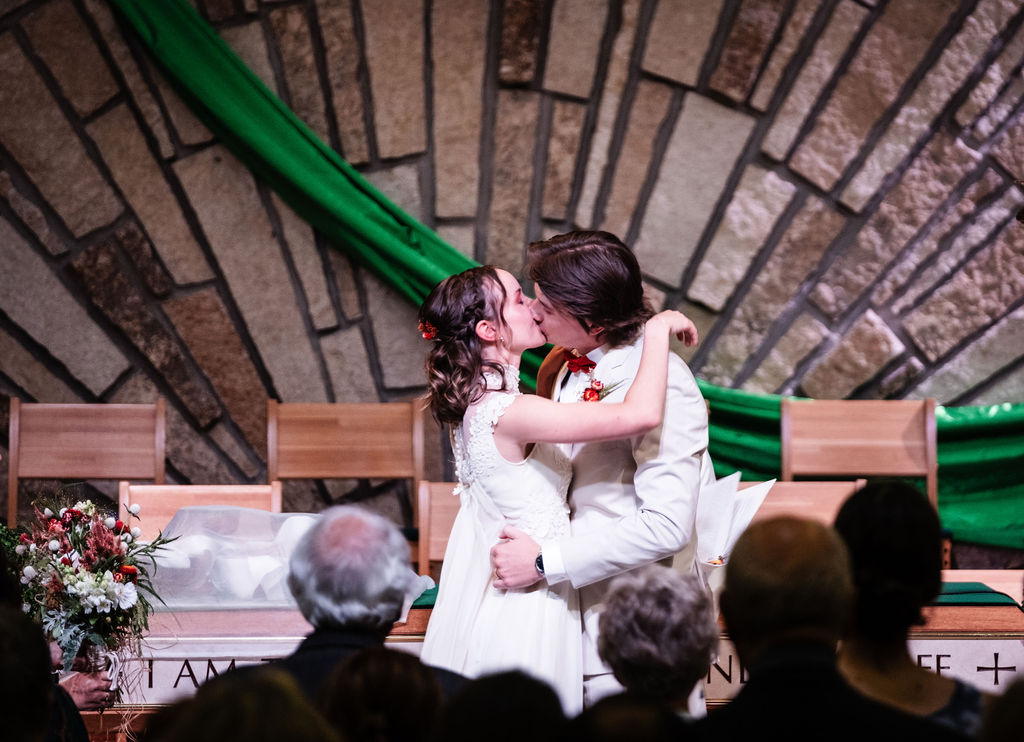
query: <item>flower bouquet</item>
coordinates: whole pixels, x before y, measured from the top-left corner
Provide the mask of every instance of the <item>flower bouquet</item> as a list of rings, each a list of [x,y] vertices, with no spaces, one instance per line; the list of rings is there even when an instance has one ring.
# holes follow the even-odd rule
[[[152,555],[169,541],[160,537],[151,542],[139,542],[140,529],[112,516],[105,518],[91,501],[85,500],[55,513],[49,507],[36,511],[36,518],[27,531],[19,535],[12,560],[22,585],[23,610],[42,625],[47,636],[58,643],[63,652],[64,669],[69,670],[83,643],[117,654],[131,650],[141,655],[141,640],[148,627],[148,617],[153,611],[151,600],[159,600],[153,589],[148,567],[156,565]],[[138,518],[139,505],[132,505],[125,518]]]

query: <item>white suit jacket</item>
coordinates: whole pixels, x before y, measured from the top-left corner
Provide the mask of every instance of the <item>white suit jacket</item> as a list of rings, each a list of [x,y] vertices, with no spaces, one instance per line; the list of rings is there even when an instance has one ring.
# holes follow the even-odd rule
[[[565,445],[573,463],[573,478],[569,494],[572,517],[570,537],[541,544],[546,578],[550,584],[568,580],[580,590],[580,604],[584,619],[584,673],[609,672],[597,656],[597,618],[610,578],[628,570],[661,560],[669,564],[677,553],[676,564],[691,567],[695,545],[695,520],[698,494],[702,484],[715,481],[709,453],[707,406],[688,367],[676,354],[670,354],[666,407],[662,424],[646,434],[619,440]],[[613,348],[603,346],[587,355],[597,362],[593,375],[607,387],[617,385],[601,401],[621,401],[635,377],[642,350],[642,336],[632,344]],[[573,402],[590,381],[585,373],[569,374],[563,366],[555,381],[553,399]]]

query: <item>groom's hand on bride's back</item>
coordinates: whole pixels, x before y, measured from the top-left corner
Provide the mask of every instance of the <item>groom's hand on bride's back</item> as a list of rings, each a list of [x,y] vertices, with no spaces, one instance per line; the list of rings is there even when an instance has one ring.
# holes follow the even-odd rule
[[[491,548],[490,557],[494,574],[493,587],[507,589],[524,588],[537,582],[543,577],[536,569],[537,556],[540,552],[540,546],[526,533],[511,526],[505,526],[500,535],[500,541]]]

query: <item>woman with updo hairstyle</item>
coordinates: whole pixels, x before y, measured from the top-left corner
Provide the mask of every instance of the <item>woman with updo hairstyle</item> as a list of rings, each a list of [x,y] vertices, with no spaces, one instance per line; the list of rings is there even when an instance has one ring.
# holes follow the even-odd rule
[[[924,496],[910,485],[900,481],[881,481],[868,484],[847,499],[836,516],[835,526],[850,552],[856,596],[849,629],[840,646],[838,667],[849,684],[865,696],[915,715],[927,717],[973,737],[977,734],[989,697],[970,685],[919,666],[909,653],[907,642],[911,626],[926,624],[922,609],[937,597],[941,587],[942,533],[938,515]]]
[[[421,657],[426,664],[447,668],[470,677],[516,669],[531,673],[556,689],[567,714],[577,714],[582,706],[582,630],[576,593],[568,582],[548,586],[543,580],[526,589],[500,590],[493,587],[489,553],[505,525],[516,526],[540,543],[569,534],[569,511],[566,499],[572,464],[556,444],[619,439],[649,431],[661,422],[665,399],[670,335],[681,337],[692,324],[679,312],[665,311],[647,320],[640,368],[623,401],[594,404],[589,401],[568,404],[519,393],[519,366],[522,352],[546,342],[517,281],[508,271],[485,265],[447,278],[431,291],[419,311],[419,331],[432,345],[425,362],[431,409],[438,421],[449,425],[461,506],[452,528],[440,578],[439,593],[426,634]],[[591,372],[590,399],[598,402],[606,389]]]

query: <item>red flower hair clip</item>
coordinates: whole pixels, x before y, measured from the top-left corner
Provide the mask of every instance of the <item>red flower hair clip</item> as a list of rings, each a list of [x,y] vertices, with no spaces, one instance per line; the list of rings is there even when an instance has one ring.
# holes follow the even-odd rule
[[[421,321],[418,325],[418,330],[424,339],[429,340],[434,340],[437,336],[437,330],[430,322]]]

